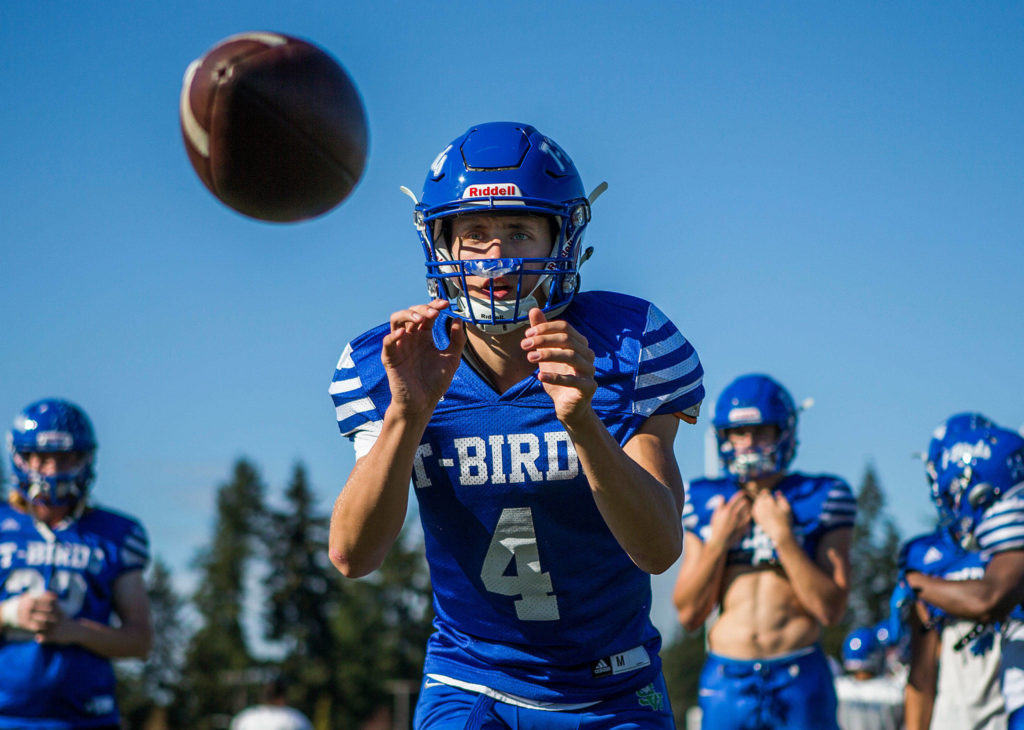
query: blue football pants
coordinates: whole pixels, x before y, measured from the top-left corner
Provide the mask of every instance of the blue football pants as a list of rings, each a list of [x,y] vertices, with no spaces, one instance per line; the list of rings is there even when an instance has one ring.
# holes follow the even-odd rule
[[[506,703],[484,695],[443,684],[424,681],[416,708],[413,726],[414,730],[674,730],[675,726],[664,679],[660,674],[656,681],[637,691],[606,700],[580,710],[566,711],[554,711],[524,708]]]
[[[702,727],[707,730],[837,730],[837,702],[833,676],[823,651],[818,645],[781,657],[759,660],[737,660],[709,653],[700,678],[699,702],[702,712]]]

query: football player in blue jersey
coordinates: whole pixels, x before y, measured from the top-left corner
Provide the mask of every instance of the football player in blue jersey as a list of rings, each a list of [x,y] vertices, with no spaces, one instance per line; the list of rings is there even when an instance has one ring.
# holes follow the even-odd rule
[[[695,350],[664,314],[648,301],[613,292],[579,292],[582,239],[598,189],[588,197],[574,164],[559,145],[527,124],[501,122],[476,125],[444,148],[431,165],[414,218],[425,256],[430,301],[391,314],[390,322],[353,339],[344,349],[330,388],[340,430],[353,441],[358,459],[334,506],[330,533],[330,559],[345,576],[364,576],[378,567],[402,529],[412,480],[433,584],[436,631],[429,640],[415,728],[673,728],[659,657],[660,638],[650,619],[651,574],[668,570],[681,552],[682,483],[672,450],[679,420],[695,422],[703,396],[702,369]]]
[[[843,730],[900,730],[903,726],[903,687],[901,681],[885,672],[885,648],[877,638],[877,626],[856,628],[848,634],[842,646],[842,666],[846,673],[835,678],[835,683],[838,700],[838,722]]]
[[[897,641],[907,644],[909,670],[905,693],[906,723],[909,730],[1006,730],[1006,719],[1000,689],[1000,636],[990,629],[972,640],[976,622],[955,617],[923,601],[919,601],[904,579],[907,572],[919,572],[949,580],[975,580],[983,576],[985,563],[980,552],[966,552],[951,536],[947,526],[940,526],[936,530],[910,539],[902,545],[899,558],[900,580],[892,595],[890,614],[890,632]],[[935,430],[925,457],[925,473],[933,498],[937,498],[936,471],[941,459],[942,441],[947,434],[994,425],[985,416],[975,413],[959,413],[949,418]]]
[[[721,459],[728,472],[724,478],[695,480],[687,485],[684,512],[684,555],[673,596],[680,620],[688,630],[697,630],[718,607],[718,618],[708,632],[709,653],[700,679],[699,700],[705,726],[716,730],[776,728],[820,730],[836,727],[836,696],[826,657],[818,644],[823,625],[833,625],[843,617],[848,596],[849,550],[857,505],[849,487],[839,477],[788,472],[797,447],[797,409],[788,391],[770,376],[755,374],[740,377],[727,386],[717,400],[713,419]]]
[[[1008,727],[1012,730],[1024,728],[1024,618],[1020,608],[1024,595],[1024,439],[1017,432],[984,422],[935,434],[939,442],[931,469],[934,481],[933,496],[942,523],[960,546],[967,550],[980,552],[985,568],[980,578],[971,580],[949,580],[917,570],[907,570],[906,582],[920,600],[938,608],[950,615],[975,621],[980,632],[996,623],[1000,623],[1002,688]]]
[[[119,716],[115,700],[115,678],[110,659],[147,656],[151,642],[149,605],[142,574],[148,560],[148,541],[144,529],[134,518],[87,504],[97,444],[90,421],[80,408],[66,400],[48,399],[30,404],[17,415],[8,437],[13,478],[7,504],[0,505],[0,614],[4,634],[0,644],[0,728],[118,728]]]
[[[907,639],[909,644],[909,671],[904,694],[906,730],[1005,730],[1006,722],[1000,690],[999,637],[991,630],[971,638],[975,633],[975,622],[950,616],[940,609],[918,600],[905,581],[905,573],[915,571],[949,580],[976,580],[985,573],[981,553],[965,551],[951,539],[945,528],[911,538],[902,546],[899,560],[901,580],[893,594],[890,613],[890,632],[896,640]]]

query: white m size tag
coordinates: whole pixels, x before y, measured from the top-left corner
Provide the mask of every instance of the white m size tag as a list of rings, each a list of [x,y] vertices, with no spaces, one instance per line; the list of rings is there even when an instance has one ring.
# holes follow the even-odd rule
[[[615,675],[636,670],[650,665],[650,659],[645,647],[639,646],[623,652],[600,659],[593,664],[592,673],[595,678],[610,675]]]

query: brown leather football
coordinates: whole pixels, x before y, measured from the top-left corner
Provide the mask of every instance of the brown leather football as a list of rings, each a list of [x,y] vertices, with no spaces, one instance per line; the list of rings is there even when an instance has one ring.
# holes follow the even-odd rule
[[[368,142],[366,117],[359,93],[343,68],[325,51],[306,41],[274,32],[247,32],[230,37],[215,45],[186,69],[180,101],[180,122],[188,157],[203,183],[222,202],[246,216],[273,222],[294,222],[318,216],[335,207],[349,195],[364,172]]]

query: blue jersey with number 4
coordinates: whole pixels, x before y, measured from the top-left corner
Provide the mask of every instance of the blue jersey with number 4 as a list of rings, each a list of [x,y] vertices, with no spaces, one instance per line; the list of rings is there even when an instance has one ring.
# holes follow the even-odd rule
[[[24,593],[39,594],[50,590],[57,595],[61,609],[68,617],[110,624],[113,613],[113,587],[118,578],[127,572],[145,569],[149,558],[148,539],[143,527],[132,518],[102,508],[88,509],[80,519],[56,526],[50,534],[38,528],[32,517],[5,504],[0,505],[0,601]],[[31,728],[35,729],[80,728],[118,724],[118,714],[115,701],[115,677],[110,660],[79,646],[37,643],[31,633],[6,627],[0,646],[0,728]]]
[[[660,638],[649,617],[651,598],[650,576],[637,567],[619,545],[599,513],[569,437],[555,416],[552,401],[533,374],[500,395],[463,360],[433,415],[416,453],[413,477],[434,593],[436,631],[429,643],[425,671],[533,700],[565,703],[595,701],[650,683],[658,671]],[[638,298],[605,292],[581,293],[561,316],[585,337],[595,354],[597,389],[591,405],[616,441],[624,445],[651,415],[695,412],[704,395],[701,364],[692,346],[656,307]],[[341,432],[355,438],[378,429],[391,396],[381,361],[381,339],[390,329],[383,325],[353,340],[342,354],[331,388]],[[446,317],[440,317],[433,332],[438,346],[447,346]]]

